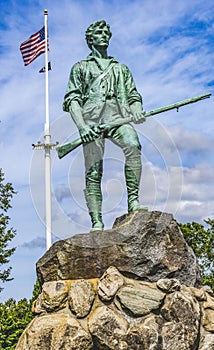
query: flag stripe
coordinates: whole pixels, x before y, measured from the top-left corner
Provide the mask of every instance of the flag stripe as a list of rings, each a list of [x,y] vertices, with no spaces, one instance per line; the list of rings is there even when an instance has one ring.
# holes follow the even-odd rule
[[[20,46],[20,51],[21,51],[25,67],[26,66],[28,65],[39,56],[44,53],[45,53],[45,29],[44,27],[41,29],[36,33],[30,36],[30,38],[23,42]]]
[[[32,50],[38,45],[37,42],[33,43],[32,41],[32,43],[21,47],[23,53],[24,52],[29,51],[29,49]]]
[[[45,48],[45,44],[41,45],[39,45],[34,51],[30,52],[26,52],[24,55],[26,59],[27,59],[33,56],[38,52],[41,50],[44,50]]]
[[[45,48],[45,43],[43,42],[41,43],[34,48],[33,50],[29,51],[30,50],[23,52],[25,53],[23,53],[25,57],[31,56],[35,53],[34,52],[40,51],[38,50]]]

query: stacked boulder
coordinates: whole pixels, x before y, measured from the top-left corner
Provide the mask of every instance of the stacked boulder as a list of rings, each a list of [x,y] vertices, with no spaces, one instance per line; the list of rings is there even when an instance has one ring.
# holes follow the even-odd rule
[[[214,350],[214,300],[211,290],[207,287],[201,287],[198,266],[193,252],[186,244],[176,222],[170,214],[155,212],[138,212],[118,218],[112,230],[97,232],[76,236],[64,241],[57,242],[37,263],[37,271],[42,289],[41,293],[33,306],[35,317],[23,333],[17,345],[16,350],[57,350],[61,349],[78,350],[126,350]],[[117,263],[109,265],[110,261]]]

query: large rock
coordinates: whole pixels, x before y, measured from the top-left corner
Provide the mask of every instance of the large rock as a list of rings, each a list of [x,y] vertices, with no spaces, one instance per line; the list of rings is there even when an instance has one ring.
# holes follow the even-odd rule
[[[214,333],[214,298],[213,298],[210,296],[208,296],[208,297],[203,306],[204,306],[204,311],[202,321],[203,327],[208,331]]]
[[[142,319],[141,321],[131,323],[130,327],[127,333],[127,344],[129,345],[128,349],[137,350],[162,350],[161,327],[162,329],[163,319],[159,316],[150,314],[146,319]]]
[[[51,282],[45,282],[43,285],[42,292],[34,303],[33,306],[33,312],[37,314],[46,311],[50,312],[57,311],[60,309],[64,308],[67,302],[68,288],[66,281],[55,281]]]
[[[43,283],[42,292],[35,303],[35,309],[38,315],[28,326],[22,335],[15,350],[131,350],[214,350],[214,339],[212,315],[214,308],[214,299],[202,288],[189,287],[179,283],[176,279],[162,279],[155,282],[138,281],[121,275],[115,267],[110,266],[100,279],[80,280],[72,280]]]
[[[192,250],[188,247],[176,222],[171,214],[164,213],[155,211],[151,212],[140,211],[125,215],[117,219],[112,229],[108,230],[76,235],[68,239],[59,241],[54,244],[37,263],[37,274],[41,285],[47,281],[99,278],[109,266],[115,266],[124,276],[153,282],[163,278],[176,278],[182,283],[191,286],[196,286],[200,285],[200,279],[198,265]]]
[[[124,283],[124,279],[123,277],[116,268],[111,266],[107,270],[101,278],[98,285],[98,294],[101,299],[101,300],[106,301],[112,300],[118,290]]]
[[[163,327],[162,332],[163,346],[163,350],[176,350],[197,349],[201,313],[200,312],[200,307],[198,301],[189,293],[187,289],[184,289],[184,291],[178,291],[173,293],[166,296],[165,302],[161,310],[161,315],[166,321]]]
[[[115,303],[119,309],[124,310],[129,314],[135,317],[138,317],[146,315],[155,310],[159,308],[162,302],[166,295],[158,289],[153,283],[134,281],[127,286],[122,287],[118,292],[116,298]]]
[[[17,350],[63,350],[89,350],[93,349],[93,345],[91,336],[89,332],[85,331],[78,321],[73,318],[68,314],[58,313],[44,315],[36,317],[29,325],[21,337],[16,347]]]
[[[88,281],[84,280],[78,280],[72,284],[68,295],[68,303],[71,310],[77,317],[78,318],[82,318],[86,316],[89,312],[90,310],[95,297],[94,292],[91,285]]]
[[[201,333],[199,348],[197,349],[200,350],[214,350],[214,334],[207,332],[206,333],[203,329]]]
[[[90,316],[88,324],[90,332],[94,338],[94,342],[98,349],[106,349],[113,350],[128,349],[127,345],[125,341],[128,328],[129,324],[127,320],[122,316],[118,313],[111,309],[106,306],[102,306],[97,308]]]

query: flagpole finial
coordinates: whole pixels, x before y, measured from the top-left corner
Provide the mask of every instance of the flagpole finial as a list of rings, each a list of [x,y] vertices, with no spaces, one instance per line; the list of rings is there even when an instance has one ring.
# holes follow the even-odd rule
[[[48,14],[48,10],[46,9],[44,9],[44,14],[47,15]]]

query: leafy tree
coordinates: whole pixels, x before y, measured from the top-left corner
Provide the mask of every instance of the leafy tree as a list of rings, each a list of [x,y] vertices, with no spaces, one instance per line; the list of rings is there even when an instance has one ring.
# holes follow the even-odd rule
[[[214,220],[210,219],[203,221],[208,225],[206,229],[202,224],[195,222],[183,224],[179,224],[180,227],[183,233],[184,237],[188,244],[193,250],[199,261],[202,273],[202,281],[203,285],[208,285],[214,290],[214,231]]]
[[[18,340],[27,324],[31,321],[32,317],[32,313],[30,310],[30,302],[24,298],[17,302],[11,298],[3,304],[0,304],[0,349],[10,350],[15,349],[16,343],[17,345]]]
[[[8,248],[9,242],[14,238],[15,234],[15,230],[12,228],[8,228],[8,226],[10,219],[7,213],[8,209],[11,208],[11,200],[15,192],[13,187],[11,183],[4,183],[4,174],[0,168],[0,279],[3,283],[12,279],[10,277],[11,267],[2,269],[2,265],[9,263],[9,258],[14,252],[16,248]],[[4,288],[0,287],[0,291]]]
[[[40,292],[39,287],[38,281],[34,286],[33,295],[29,301],[25,298],[17,302],[12,298],[4,303],[0,303],[0,349],[9,350],[14,350],[19,339],[22,333],[31,320],[35,317],[34,316],[31,310],[33,301],[35,300]]]
[[[9,350],[15,349],[17,342],[23,331],[28,324],[33,318],[34,316],[31,310],[33,301],[35,300],[40,292],[38,281],[34,287],[32,298],[29,301],[25,298],[17,302],[12,298],[4,303],[0,303],[0,349]],[[11,183],[5,183],[4,173],[0,167],[0,281],[5,282],[11,280],[10,276],[11,268],[2,268],[2,265],[9,263],[9,258],[14,252],[16,248],[9,248],[8,246],[10,242],[14,237],[16,233],[13,228],[8,228],[10,219],[7,213],[11,206],[11,200],[15,192]],[[0,291],[4,288],[0,287]]]

